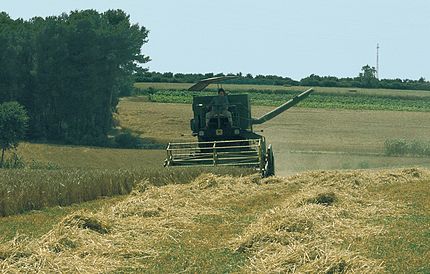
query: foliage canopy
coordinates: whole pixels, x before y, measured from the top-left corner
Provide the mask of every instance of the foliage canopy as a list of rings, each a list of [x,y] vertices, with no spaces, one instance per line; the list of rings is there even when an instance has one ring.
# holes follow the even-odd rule
[[[422,77],[418,80],[404,79],[380,79],[376,78],[376,69],[368,65],[362,66],[362,72],[356,77],[339,78],[334,76],[321,76],[312,74],[299,80],[294,80],[288,77],[272,75],[252,75],[248,73],[244,76],[241,72],[235,74],[231,73],[227,74],[221,73],[180,73],[164,72],[164,73],[152,71],[153,72],[146,71],[135,73],[135,79],[138,82],[152,82],[175,83],[194,83],[206,78],[218,76],[236,76],[238,77],[227,82],[233,84],[262,85],[293,86],[346,87],[344,88],[376,88],[391,89],[414,90],[430,90],[430,82]]]
[[[45,18],[36,17],[28,21],[11,19],[6,13],[0,13],[0,75],[3,80],[0,84],[0,102],[17,101],[26,107],[30,116],[29,127],[29,138],[64,141],[77,144],[102,144],[107,141],[107,133],[112,127],[112,113],[116,107],[119,95],[131,91],[133,82],[132,74],[143,69],[138,65],[149,61],[149,58],[141,53],[141,47],[147,42],[148,30],[130,22],[129,15],[120,10],[111,10],[101,13],[94,10],[83,10]]]
[[[4,152],[9,149],[16,148],[20,139],[24,138],[25,132],[27,128],[28,118],[27,114],[23,106],[16,102],[7,102],[0,105],[0,146],[2,151],[1,156],[0,167],[3,166],[4,158]]]

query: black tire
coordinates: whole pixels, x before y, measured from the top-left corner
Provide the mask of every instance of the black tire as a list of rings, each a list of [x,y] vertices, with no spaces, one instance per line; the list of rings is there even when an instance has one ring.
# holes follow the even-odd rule
[[[275,162],[274,155],[272,147],[272,145],[270,144],[267,149],[265,163],[265,168],[263,173],[263,177],[267,177],[274,176],[275,174]]]

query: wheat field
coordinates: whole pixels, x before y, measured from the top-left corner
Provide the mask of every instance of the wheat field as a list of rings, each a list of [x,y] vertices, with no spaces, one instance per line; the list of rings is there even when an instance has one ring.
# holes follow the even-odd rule
[[[65,217],[44,234],[32,239],[22,235],[0,245],[0,272],[81,272],[88,273],[101,272],[196,273],[206,272],[273,273],[367,273],[428,271],[427,228],[420,228],[416,217],[429,218],[428,212],[422,216],[416,209],[422,210],[423,202],[429,190],[430,171],[423,169],[400,169],[381,171],[334,171],[310,172],[286,178],[278,177],[263,179],[253,175],[236,178],[229,176],[201,175],[188,184],[157,187],[151,186],[148,181],[140,181],[129,196],[96,212],[88,210],[76,211]],[[415,187],[405,192],[403,196],[386,194],[386,188],[401,189],[408,186]],[[391,238],[398,233],[404,233],[404,222],[408,222],[410,234],[402,234],[406,241]],[[405,194],[416,198],[412,207]],[[420,244],[420,248],[412,247],[408,242]]]

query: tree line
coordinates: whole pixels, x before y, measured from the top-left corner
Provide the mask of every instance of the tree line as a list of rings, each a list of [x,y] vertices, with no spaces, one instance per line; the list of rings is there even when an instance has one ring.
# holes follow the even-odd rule
[[[94,10],[83,10],[44,18],[36,17],[29,20],[11,19],[6,12],[0,12],[0,103],[16,101],[25,107],[29,117],[27,137],[31,139],[57,141],[75,144],[102,144],[107,141],[107,134],[113,124],[113,113],[122,94],[126,94],[133,88],[134,78],[133,74],[140,70],[138,65],[146,62],[150,59],[141,53],[141,46],[147,42],[148,30],[136,24],[131,24],[128,15],[120,10],[111,10],[101,13]]]
[[[430,90],[430,82],[425,80],[422,76],[419,80],[402,79],[378,79],[376,76],[376,69],[368,65],[364,65],[357,77],[352,77],[340,78],[332,76],[320,76],[313,74],[298,81],[287,77],[272,75],[258,75],[254,76],[250,74],[243,75],[242,73],[230,74],[217,73],[219,74],[209,73],[204,74],[198,73],[187,73],[189,74],[167,72],[163,73],[159,72],[140,72],[135,75],[136,82],[158,82],[181,83],[194,83],[206,78],[229,75],[239,77],[228,81],[229,83],[236,84],[274,85],[291,86],[309,86],[332,87],[361,88],[381,88],[390,89],[413,90]]]

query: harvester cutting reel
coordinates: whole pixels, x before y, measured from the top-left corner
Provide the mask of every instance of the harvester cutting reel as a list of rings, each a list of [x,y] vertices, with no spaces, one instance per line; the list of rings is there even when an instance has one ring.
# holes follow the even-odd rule
[[[207,167],[226,166],[237,166],[241,167],[252,168],[258,171],[263,178],[275,175],[274,157],[271,144],[266,149],[264,137],[257,139],[234,140],[222,141],[199,142],[181,143],[169,143],[167,150],[167,157],[164,164],[166,166],[180,166],[184,167],[191,166],[203,166]]]

